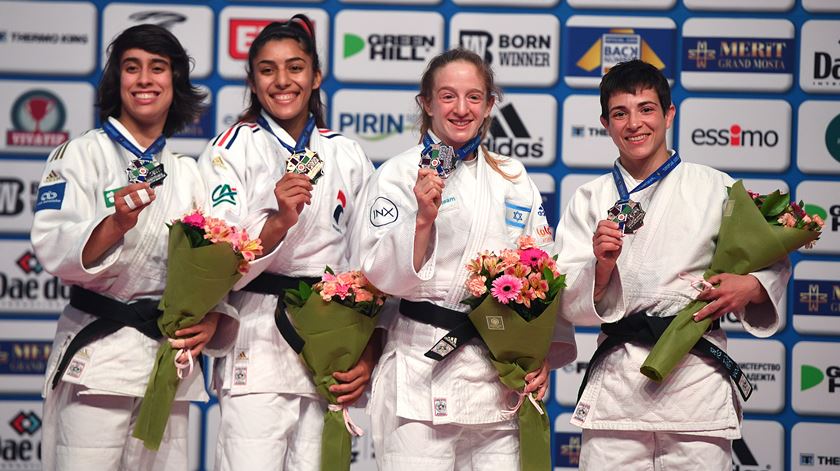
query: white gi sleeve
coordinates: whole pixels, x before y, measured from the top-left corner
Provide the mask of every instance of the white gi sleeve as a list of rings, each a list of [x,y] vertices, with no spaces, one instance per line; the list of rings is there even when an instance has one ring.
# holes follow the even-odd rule
[[[395,296],[404,297],[414,292],[421,282],[430,280],[434,274],[437,242],[437,232],[436,225],[432,225],[432,233],[424,264],[419,272],[414,269],[413,260],[417,205],[413,190],[416,179],[417,165],[408,166],[406,160],[399,156],[393,158],[381,166],[370,179],[365,199],[365,213],[368,219],[360,224],[360,258],[362,270],[368,279],[382,291]]]
[[[596,260],[593,253],[592,238],[598,223],[598,217],[590,208],[591,204],[597,201],[591,191],[585,186],[577,190],[570,201],[560,220],[555,236],[555,243],[553,252],[558,254],[557,265],[561,273],[565,273],[567,286],[563,294],[560,315],[573,324],[582,325],[597,325],[604,322],[614,322],[620,320],[625,314],[625,302],[618,265],[614,270],[601,300],[596,305],[594,301],[594,289]]]
[[[98,173],[104,171],[101,167],[101,150],[92,139],[79,138],[67,142],[54,150],[48,158],[39,189],[30,237],[36,255],[47,271],[60,278],[67,284],[88,282],[94,279],[117,261],[123,245],[122,239],[105,253],[95,265],[85,268],[82,262],[82,252],[92,233],[102,220],[114,212],[113,208],[97,210],[96,198],[103,193],[99,190]]]
[[[277,204],[272,190],[277,182],[273,180],[274,170],[268,166],[270,161],[278,159],[264,154],[255,135],[258,131],[248,123],[239,123],[209,144],[198,160],[199,170],[207,188],[209,198],[208,209],[211,216],[221,218],[232,224],[245,228],[252,239],[258,237],[269,215],[277,210]],[[234,291],[242,288],[264,271],[272,262],[282,243],[282,240],[270,253],[266,253],[250,263],[249,270],[234,287]]]

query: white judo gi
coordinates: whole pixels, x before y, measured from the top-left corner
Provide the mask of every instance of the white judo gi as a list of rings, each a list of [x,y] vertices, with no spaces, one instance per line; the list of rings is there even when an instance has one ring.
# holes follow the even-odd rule
[[[596,226],[620,197],[610,173],[578,187],[564,212],[557,230],[555,252],[559,253],[558,268],[567,274],[568,287],[563,297],[562,315],[574,324],[591,325],[617,321],[637,312],[655,316],[673,316],[699,293],[678,276],[682,271],[700,277],[710,265],[727,195],[726,187],[734,182],[727,174],[702,165],[683,162],[662,180],[631,196],[646,212],[643,227],[633,234],[624,236],[622,251],[603,298],[595,305],[593,298],[595,267],[592,239]],[[681,453],[685,461],[667,461],[668,457],[656,457],[662,466],[678,469],[722,469],[717,465],[732,466],[728,454],[716,465],[712,455],[700,461],[706,441],[721,444],[728,449],[728,441],[740,437],[741,406],[728,375],[712,361],[689,353],[662,384],[654,383],[638,371],[651,347],[633,343],[626,343],[601,357],[591,373],[591,377],[573,414],[572,424],[585,428],[584,438],[598,435],[615,436],[614,441],[583,449],[581,469],[599,469],[608,463],[646,469],[651,462],[652,434],[637,433],[634,439],[628,432],[665,432],[686,435],[691,437],[655,436],[673,443],[663,447],[674,451],[672,458]],[[768,293],[769,301],[762,304],[749,304],[741,317],[745,330],[759,337],[767,337],[776,332],[790,268],[786,260],[753,274]],[[725,350],[727,338],[722,330],[715,330],[704,337]],[[620,167],[627,188],[632,189],[639,183]],[[641,460],[633,464],[633,452]]]
[[[83,267],[82,252],[93,231],[102,220],[114,212],[113,193],[127,184],[126,170],[134,156],[114,141],[101,129],[95,129],[58,147],[49,156],[41,182],[31,238],[38,259],[47,271],[59,277],[63,283],[76,285],[122,302],[146,298],[161,298],[166,281],[168,230],[165,224],[206,201],[205,189],[193,158],[172,153],[165,147],[155,159],[162,163],[167,176],[162,185],[155,188],[156,200],[140,213],[137,224],[93,266]],[[170,419],[159,452],[147,451],[140,441],[131,436],[140,400],[144,394],[160,342],[153,340],[132,327],[124,327],[112,334],[91,343],[76,353],[55,390],[50,387],[58,363],[73,336],[97,318],[68,305],[59,318],[44,390],[43,469],[187,469],[187,401],[207,401],[202,371],[198,369],[180,383]],[[204,350],[209,354],[222,354],[232,346],[238,322],[234,311],[218,306],[227,315],[220,318],[216,334]],[[116,119],[108,119],[136,148],[143,149]]]
[[[336,272],[359,268],[350,264],[354,220],[359,212],[363,185],[373,171],[373,166],[357,143],[337,133],[315,129],[307,146],[318,154],[324,163],[324,174],[313,187],[311,205],[305,206],[297,222],[273,251],[251,263],[250,269],[230,294],[229,301],[241,313],[241,324],[234,351],[215,365],[214,385],[219,390],[222,414],[215,469],[310,470],[319,467],[321,433],[326,402],[317,395],[306,366],[281,336],[273,320],[278,296],[238,291],[264,271],[292,277],[321,277],[327,264]],[[278,208],[273,189],[286,171],[286,160],[290,153],[278,142],[277,137],[293,148],[296,141],[264,112],[263,114],[274,135],[253,122],[240,122],[220,134],[208,147],[199,159],[199,168],[211,193],[211,214],[243,226],[253,238],[258,236],[269,214]]]
[[[360,255],[364,272],[374,285],[388,293],[412,301],[427,301],[449,309],[466,312],[470,309],[459,301],[469,296],[464,284],[468,274],[465,265],[481,251],[514,248],[519,235],[532,235],[541,247],[550,247],[552,238],[541,204],[540,194],[520,163],[508,157],[490,154],[503,162],[502,170],[516,178],[509,182],[486,163],[483,148],[475,160],[460,163],[446,182],[424,266],[417,273],[412,265],[417,204],[413,191],[423,146],[416,146],[384,163],[370,181],[366,195],[366,221],[361,222]],[[399,470],[500,469],[513,470],[519,467],[517,423],[501,413],[507,408],[510,391],[499,380],[486,347],[476,338],[438,362],[423,356],[447,331],[398,315],[382,324],[388,329],[386,345],[374,375],[370,405],[376,459],[381,470]],[[576,351],[570,325],[559,321],[548,358],[550,368],[557,368],[574,359]]]

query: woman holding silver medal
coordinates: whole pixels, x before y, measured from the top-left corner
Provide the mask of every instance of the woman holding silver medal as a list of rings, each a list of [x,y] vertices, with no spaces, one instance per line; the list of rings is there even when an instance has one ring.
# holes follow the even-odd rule
[[[288,21],[271,23],[263,29],[250,46],[246,71],[251,103],[238,122],[210,143],[198,163],[212,196],[212,214],[241,225],[261,238],[265,255],[251,263],[251,268],[230,294],[230,301],[243,316],[235,349],[215,367],[214,384],[219,392],[221,417],[215,469],[310,470],[319,468],[325,402],[318,396],[306,367],[278,330],[277,322],[288,323],[286,316],[274,316],[286,288],[297,288],[300,280],[311,284],[319,280],[327,265],[338,272],[355,267],[352,246],[353,222],[359,213],[362,189],[374,168],[357,143],[326,129],[319,91],[322,78],[312,23],[305,15],[296,15]],[[342,404],[350,404],[361,395],[370,377],[372,358],[368,351],[356,367],[334,376],[342,383],[331,388]]]
[[[190,59],[177,39],[168,31],[155,25],[139,25],[123,31],[112,43],[97,94],[102,126],[62,145],[50,154],[42,179],[31,235],[34,250],[45,269],[72,287],[70,303],[61,314],[47,372],[44,411],[42,459],[44,469],[187,469],[187,431],[188,401],[207,399],[201,370],[181,381],[159,451],[150,451],[131,434],[162,337],[157,327],[157,306],[166,281],[168,231],[165,225],[207,199],[194,159],[168,151],[165,140],[201,113],[203,94],[189,83]],[[190,349],[190,355],[224,347],[225,339],[215,333],[234,330],[236,321],[214,311],[196,326],[177,332],[178,338],[169,340],[173,347]]]
[[[360,230],[362,269],[372,283],[389,294],[401,297],[399,314],[384,322],[388,338],[374,376],[370,408],[376,460],[381,470],[520,469],[517,421],[504,411],[510,390],[503,386],[483,344],[474,340],[461,342],[439,362],[424,355],[456,324],[465,320],[468,307],[460,302],[470,294],[465,290],[467,261],[481,251],[514,247],[520,235],[531,235],[543,249],[553,243],[542,208],[540,194],[521,163],[511,158],[490,153],[480,143],[491,125],[490,111],[501,93],[494,84],[492,69],[476,54],[457,48],[434,57],[423,75],[417,100],[421,113],[421,143],[385,162],[372,177],[365,195],[367,219]],[[525,392],[543,399],[548,387],[548,371],[574,359],[574,347],[554,342],[546,364],[527,375]]]

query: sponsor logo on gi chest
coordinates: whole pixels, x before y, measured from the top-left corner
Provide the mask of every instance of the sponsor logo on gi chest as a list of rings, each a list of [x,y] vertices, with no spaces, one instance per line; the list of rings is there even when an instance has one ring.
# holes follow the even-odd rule
[[[36,436],[41,427],[41,418],[32,410],[26,411],[18,409],[18,411],[9,415],[7,423],[9,428],[3,429],[0,435],[0,456],[2,460],[0,464],[0,469],[20,470],[35,469],[40,469],[41,451],[41,438]]]
[[[46,90],[40,89],[28,91],[17,97],[12,106],[11,111],[12,123],[15,129],[7,130],[6,139],[6,144],[11,147],[54,147],[60,145],[68,139],[69,133],[62,129],[65,123],[66,115],[64,104],[58,96]]]
[[[46,370],[47,362],[51,353],[52,341],[40,340],[0,340],[0,375],[43,375]]]

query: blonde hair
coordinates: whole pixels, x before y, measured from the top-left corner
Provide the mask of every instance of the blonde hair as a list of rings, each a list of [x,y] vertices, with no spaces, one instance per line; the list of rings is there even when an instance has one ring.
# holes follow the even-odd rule
[[[492,68],[480,56],[473,52],[459,47],[442,53],[434,57],[429,63],[421,78],[420,90],[415,99],[420,109],[419,117],[420,137],[420,142],[432,126],[432,117],[425,113],[423,104],[431,102],[434,90],[434,83],[436,72],[452,62],[461,61],[474,65],[478,73],[483,79],[487,92],[486,101],[494,98],[500,101],[502,97],[502,91],[495,83]],[[500,168],[505,163],[492,157],[487,149],[481,145],[486,161],[491,168],[506,179],[512,181],[520,175],[510,175]],[[479,131],[482,140],[486,137],[493,119],[489,117],[484,119]]]

